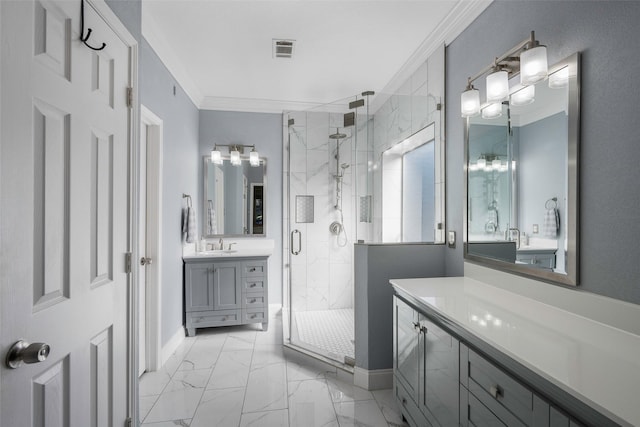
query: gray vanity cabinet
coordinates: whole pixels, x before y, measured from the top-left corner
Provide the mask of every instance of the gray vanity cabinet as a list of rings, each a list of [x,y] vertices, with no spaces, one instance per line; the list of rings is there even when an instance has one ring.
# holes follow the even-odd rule
[[[238,325],[252,323],[261,323],[265,331],[268,323],[267,278],[266,259],[215,260],[204,258],[185,259],[184,270],[184,304],[186,331],[188,336],[194,336],[197,328]]]
[[[427,318],[399,299],[394,298],[394,391],[402,409],[403,414],[413,427],[425,425],[442,426],[457,425],[459,413],[458,378],[459,369],[458,360],[459,342],[451,335],[436,325]]]

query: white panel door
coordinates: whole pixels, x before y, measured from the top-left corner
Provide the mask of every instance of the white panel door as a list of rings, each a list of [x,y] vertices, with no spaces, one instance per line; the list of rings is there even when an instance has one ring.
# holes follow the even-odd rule
[[[35,0],[31,1],[1,1],[1,74],[0,195],[1,315],[0,340],[2,363],[0,370],[0,423],[3,427],[24,426],[58,426],[62,427],[123,426],[127,416],[127,315],[128,279],[125,269],[128,228],[128,157],[129,131],[126,89],[129,84],[130,50],[88,2],[85,8],[85,28],[92,28],[90,44],[97,46],[106,43],[105,50],[93,51],[80,42],[80,1]],[[3,365],[8,348],[19,339],[50,344],[50,354],[45,361],[10,369]]]

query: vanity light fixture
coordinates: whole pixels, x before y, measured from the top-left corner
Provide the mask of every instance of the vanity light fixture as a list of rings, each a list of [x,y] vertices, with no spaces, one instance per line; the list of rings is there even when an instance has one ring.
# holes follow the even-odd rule
[[[259,166],[260,163],[259,156],[258,152],[255,150],[255,146],[249,154],[249,158],[250,164],[252,167],[256,167]]]
[[[549,75],[548,84],[549,88],[555,89],[562,88],[567,86],[569,81],[569,68],[566,66]]]
[[[491,119],[500,117],[502,114],[502,102],[497,102],[486,105],[482,110],[482,118],[487,119]]]
[[[470,79],[467,88],[461,95],[461,107],[462,117],[469,117],[476,116],[480,111],[480,98],[479,91],[472,86]]]
[[[211,162],[215,164],[222,164],[223,162],[222,156],[218,147],[228,147],[230,163],[235,166],[241,166],[241,156],[244,152],[244,148],[250,148],[252,149],[249,155],[249,162],[252,167],[256,167],[260,165],[259,153],[255,150],[255,145],[233,144],[215,144],[213,149],[211,152]]]
[[[527,105],[534,102],[535,96],[535,88],[534,84],[529,86],[525,86],[518,90],[512,93],[510,97],[510,104],[514,106],[522,106]]]
[[[496,71],[486,76],[487,100],[488,103],[492,103],[501,102],[507,98],[509,94],[508,72],[502,69],[496,68]]]
[[[480,112],[485,119],[501,117],[501,102],[509,98],[512,105],[525,105],[533,101],[535,93],[532,85],[548,76],[548,68],[546,48],[537,41],[532,30],[530,36],[501,56],[494,59],[493,63],[486,67],[473,77],[469,77],[465,91],[461,95],[461,115],[465,118],[474,116]],[[487,74],[486,78],[487,100],[485,105],[480,105],[478,90],[474,88],[472,82]],[[509,78],[520,74],[520,86],[510,95]],[[532,89],[525,89],[531,85]]]
[[[547,77],[548,73],[548,67],[546,46],[542,45],[535,39],[534,32],[532,31],[530,40],[527,44],[524,51],[520,55],[521,68],[520,71],[520,83],[524,86],[532,85]]]
[[[241,164],[240,153],[237,149],[232,149],[234,150],[230,151],[230,163],[235,166],[239,166]]]
[[[211,162],[218,165],[222,164],[223,160],[222,162],[221,152],[217,149],[217,145],[211,152]]]

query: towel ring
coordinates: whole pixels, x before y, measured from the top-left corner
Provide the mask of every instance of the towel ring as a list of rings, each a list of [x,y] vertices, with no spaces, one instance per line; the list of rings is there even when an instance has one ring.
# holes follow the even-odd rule
[[[545,208],[548,209],[553,209],[557,208],[557,199],[558,198],[554,197],[549,199],[545,202]]]
[[[192,200],[190,195],[183,193],[182,196],[183,198],[187,198],[187,205],[190,209],[192,206]]]

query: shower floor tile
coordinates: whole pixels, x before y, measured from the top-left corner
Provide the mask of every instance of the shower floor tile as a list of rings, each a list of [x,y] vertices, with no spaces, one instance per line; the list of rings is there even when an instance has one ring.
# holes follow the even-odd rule
[[[298,339],[302,342],[317,348],[328,354],[328,356],[337,360],[343,363],[345,356],[354,358],[354,309],[335,309],[333,310],[323,310],[300,312],[295,313],[295,325]]]

